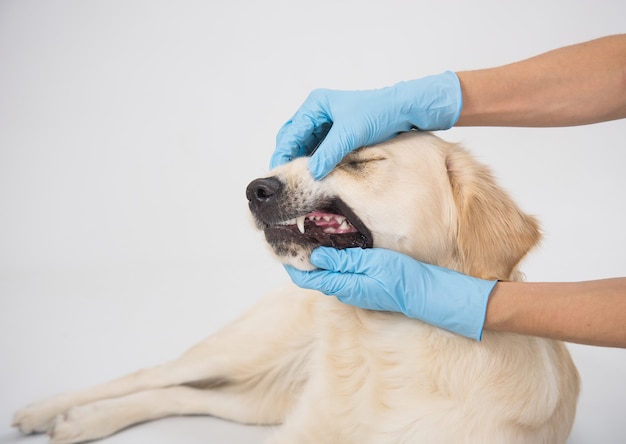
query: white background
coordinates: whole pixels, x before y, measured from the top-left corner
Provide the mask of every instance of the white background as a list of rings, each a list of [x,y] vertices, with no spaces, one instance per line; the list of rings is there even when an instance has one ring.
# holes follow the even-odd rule
[[[249,221],[244,190],[250,180],[266,173],[277,130],[314,88],[361,89],[378,87],[443,71],[489,67],[522,59],[558,47],[625,30],[626,4],[623,0],[596,2],[564,0],[488,1],[329,0],[129,1],[4,1],[0,1],[0,443],[44,443],[45,437],[23,438],[8,426],[14,409],[55,392],[88,386],[175,357],[187,347],[228,322],[265,292],[289,278],[273,260]],[[527,212],[537,215],[543,223],[545,241],[523,266],[529,280],[573,281],[625,275],[626,262],[625,142],[626,120],[583,127],[555,129],[462,128],[441,133],[444,138],[465,143],[496,175]],[[583,390],[570,443],[623,443],[626,432],[626,350],[570,346],[583,380]],[[236,425],[211,418],[174,418],[132,428],[105,441],[112,443],[158,443],[259,442],[270,430]]]

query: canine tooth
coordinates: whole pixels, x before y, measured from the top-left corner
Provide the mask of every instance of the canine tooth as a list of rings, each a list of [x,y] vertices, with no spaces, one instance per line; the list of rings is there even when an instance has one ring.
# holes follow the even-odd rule
[[[304,228],[305,220],[306,216],[301,216],[295,219],[299,232],[300,231],[303,235],[305,232],[305,226]]]
[[[347,220],[344,219],[341,223],[339,227],[339,230],[349,230],[349,228],[350,228],[348,223]]]

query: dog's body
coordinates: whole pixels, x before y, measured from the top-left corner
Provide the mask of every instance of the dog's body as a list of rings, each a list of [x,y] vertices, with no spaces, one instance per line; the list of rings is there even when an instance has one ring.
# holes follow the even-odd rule
[[[524,336],[486,332],[480,343],[444,331],[399,314],[360,310],[315,292],[289,286],[266,297],[234,323],[189,350],[179,359],[85,391],[58,396],[32,405],[17,413],[13,423],[26,433],[48,431],[55,443],[72,443],[103,437],[135,423],[171,415],[208,414],[244,423],[282,425],[268,442],[290,444],[440,443],[513,444],[565,443],[574,419],[579,386],[578,375],[565,346],[559,342]],[[252,212],[279,260],[303,269],[311,268],[308,256],[316,245],[379,247],[396,250],[422,260],[486,279],[518,279],[517,263],[540,239],[536,221],[522,213],[495,184],[488,171],[458,147],[425,133],[409,133],[384,144],[351,153],[327,178],[316,183],[306,171],[306,159],[298,159],[275,170],[272,177],[254,181],[247,190]]]

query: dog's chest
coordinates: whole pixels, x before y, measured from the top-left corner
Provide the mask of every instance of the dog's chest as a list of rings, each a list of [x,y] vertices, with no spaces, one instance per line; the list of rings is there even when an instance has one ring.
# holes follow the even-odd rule
[[[433,335],[433,327],[394,313],[366,311],[345,305],[333,298],[328,298],[318,309],[317,318],[319,345],[315,358],[316,362],[313,368],[325,382],[328,390],[327,396],[331,398],[334,405],[344,405],[344,411],[373,410],[379,415],[381,406],[391,407],[395,403],[403,404],[405,397],[431,391],[433,385],[431,367],[437,360],[437,353],[429,344],[428,338]]]

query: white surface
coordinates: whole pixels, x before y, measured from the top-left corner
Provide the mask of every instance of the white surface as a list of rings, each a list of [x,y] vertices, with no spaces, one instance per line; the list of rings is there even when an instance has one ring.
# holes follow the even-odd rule
[[[622,0],[604,1],[449,2],[326,0],[314,2],[280,1],[54,1],[0,1],[0,443],[44,443],[45,437],[22,438],[8,426],[14,409],[55,392],[87,386],[175,357],[191,344],[225,324],[266,291],[287,279],[280,266],[272,262],[248,218],[244,190],[250,180],[265,173],[277,130],[314,87],[369,89],[449,69],[460,70],[504,64],[563,45],[625,30],[626,4]],[[624,275],[626,263],[625,145],[626,120],[586,127],[559,129],[454,129],[441,135],[449,140],[464,141],[480,159],[492,166],[503,184],[526,209],[542,219],[546,240],[524,265],[529,280],[580,280]],[[625,442],[626,350],[571,346],[584,385],[571,444]],[[220,442],[239,443],[258,442],[271,430],[236,425],[210,418],[176,418],[132,428],[106,441],[113,443]]]

